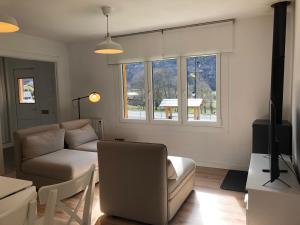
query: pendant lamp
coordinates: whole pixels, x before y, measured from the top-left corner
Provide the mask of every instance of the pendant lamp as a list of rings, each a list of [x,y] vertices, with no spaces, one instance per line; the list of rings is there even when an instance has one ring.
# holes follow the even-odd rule
[[[124,51],[121,45],[113,41],[112,41],[111,37],[109,33],[108,26],[108,18],[110,14],[111,10],[112,9],[108,6],[105,6],[101,8],[103,13],[106,17],[107,21],[107,33],[104,41],[97,44],[95,49],[94,52],[98,54],[119,54],[124,52]]]
[[[14,17],[8,16],[0,15],[0,33],[10,33],[18,31],[20,29],[16,20]]]

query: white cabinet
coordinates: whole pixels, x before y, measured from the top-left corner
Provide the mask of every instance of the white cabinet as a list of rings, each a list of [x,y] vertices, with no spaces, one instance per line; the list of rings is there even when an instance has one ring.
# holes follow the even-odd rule
[[[248,191],[247,210],[246,214],[247,220],[247,225],[300,225],[300,186],[295,176],[288,168],[281,159],[279,161],[280,165],[280,169],[287,169],[289,173],[281,173],[280,178],[291,186],[289,187],[277,180],[264,186],[262,185],[270,179],[270,174],[262,172],[263,169],[269,169],[269,156],[264,154],[252,154],[250,164],[246,188]],[[286,161],[291,165],[289,157],[285,157]]]

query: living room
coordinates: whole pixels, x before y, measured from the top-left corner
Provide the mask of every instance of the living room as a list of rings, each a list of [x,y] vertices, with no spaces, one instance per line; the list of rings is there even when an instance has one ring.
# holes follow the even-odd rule
[[[93,194],[91,215],[85,224],[167,224],[219,224],[282,224],[280,218],[290,218],[283,224],[298,224],[300,220],[293,208],[297,203],[299,184],[294,185],[298,171],[299,87],[299,19],[300,7],[295,0],[288,3],[268,0],[260,1],[186,1],[100,1],[48,2],[1,0],[1,13],[17,20],[18,32],[0,33],[0,54],[4,69],[0,66],[7,87],[7,91],[1,91],[1,109],[2,141],[0,155],[0,176],[29,180],[39,196],[40,190],[59,181],[75,180],[86,171],[91,176],[90,166],[95,162],[96,170],[92,173],[97,186],[89,189]],[[170,201],[152,202],[140,197],[145,202],[144,210],[137,210],[138,196],[142,196],[138,187],[132,188],[133,183],[148,183],[148,179],[134,177],[132,170],[148,171],[148,176],[163,176],[162,172],[157,174],[153,164],[137,152],[128,154],[134,158],[122,157],[122,151],[145,150],[149,147],[144,143],[156,143],[170,156],[181,158],[191,170],[195,170],[194,185],[185,187],[186,192],[176,204]],[[58,139],[57,150],[88,151],[92,148],[93,157],[78,153],[78,158],[82,157],[90,163],[76,170],[76,164],[69,165],[73,173],[69,177],[57,169],[75,155],[62,155],[57,168],[32,166],[32,170],[43,172],[48,179],[51,175],[50,171],[62,177],[44,182],[18,172],[18,162],[14,148],[23,149],[23,157],[32,158],[33,151],[29,153],[24,143],[16,143],[14,133],[22,140],[23,130],[51,124],[60,131],[52,143],[52,148]],[[31,79],[35,86],[28,104],[16,103],[20,98],[19,76],[9,74],[9,65],[24,69],[24,65],[9,63],[17,60],[30,61],[25,67],[31,68],[38,63],[47,62],[54,66],[52,80],[56,86],[48,92],[49,82],[39,82],[41,78]],[[280,140],[279,151],[285,154],[274,155],[272,150],[272,122],[264,125],[265,133],[259,133],[261,124],[254,123],[258,119],[270,121],[279,115],[287,125],[278,122],[287,136],[286,140]],[[266,141],[264,148],[265,160],[262,169],[271,169],[264,174],[265,183],[252,170],[254,155],[259,152],[254,146]],[[31,114],[32,123],[26,116],[24,125],[20,125],[18,110],[22,105]],[[272,112],[273,91],[282,95],[282,105]],[[273,69],[273,65],[283,65],[274,60],[277,48],[283,50],[284,67]],[[115,47],[122,53],[113,54],[103,51],[103,40]],[[180,163],[173,158],[167,157],[173,166],[178,180],[181,174]],[[86,130],[92,138],[71,131],[86,126],[86,120],[91,126]],[[86,150],[74,145],[85,138],[93,142]],[[117,177],[127,177],[123,184],[109,178],[105,183],[106,174],[113,176],[118,169]],[[54,120],[37,120],[36,111],[44,117],[55,111]],[[168,212],[160,213],[148,211],[151,204],[164,208]],[[252,179],[264,185],[270,176],[272,183],[256,189]],[[37,200],[38,216],[48,215]],[[272,78],[283,68],[282,82]],[[274,176],[288,162],[288,172],[282,172],[273,180]],[[123,171],[115,164],[126,165],[125,158],[131,167]],[[53,98],[54,110],[47,108],[48,98]],[[278,201],[273,199],[280,199],[287,208],[274,207]],[[286,191],[294,193],[293,197],[282,199]],[[280,179],[288,184],[289,188],[280,186]],[[267,157],[280,159],[269,164]],[[271,82],[280,83],[275,87],[271,93]],[[135,157],[145,162],[134,165]],[[126,195],[136,197],[127,203]],[[272,192],[273,185],[279,185],[279,190]],[[117,150],[111,156],[105,150]],[[105,157],[114,157],[114,161],[105,161]],[[261,198],[257,197],[258,191],[264,191]],[[10,140],[5,143],[3,132]],[[41,90],[47,90],[47,95],[41,95]],[[262,205],[254,211],[252,205]],[[34,154],[42,155],[36,147]],[[228,180],[230,188],[223,189]],[[105,188],[113,184],[119,188]],[[0,203],[10,197],[1,197]],[[120,197],[114,201],[110,195]],[[70,202],[79,198],[72,196]],[[270,7],[277,2],[279,7]],[[282,116],[277,110],[282,107]],[[96,131],[97,139],[90,127]],[[6,186],[6,182],[1,182],[0,186]],[[26,75],[27,80],[34,75]],[[129,144],[142,144],[135,147]],[[262,137],[262,141],[253,137]],[[101,174],[101,168],[106,171]]]

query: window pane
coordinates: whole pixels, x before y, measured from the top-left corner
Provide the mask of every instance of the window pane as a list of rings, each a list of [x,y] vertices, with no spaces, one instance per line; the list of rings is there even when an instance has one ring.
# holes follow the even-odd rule
[[[187,60],[187,93],[188,103],[187,116],[189,121],[198,121],[213,122],[217,122],[217,116],[216,112],[217,108],[216,95],[216,55],[202,55],[204,56],[188,57]]]
[[[123,111],[123,115],[125,119],[131,119],[144,120],[146,119],[145,102],[145,81],[144,64],[145,63],[141,62],[136,63],[122,64],[123,87],[123,104],[124,108]]]
[[[18,85],[19,99],[19,103],[23,103],[28,104],[35,103],[34,86],[34,79],[32,78],[24,78],[22,79],[18,79]]]
[[[178,120],[178,109],[177,86],[177,59],[168,59],[166,60],[160,60],[152,62],[153,96],[153,118],[156,120]]]

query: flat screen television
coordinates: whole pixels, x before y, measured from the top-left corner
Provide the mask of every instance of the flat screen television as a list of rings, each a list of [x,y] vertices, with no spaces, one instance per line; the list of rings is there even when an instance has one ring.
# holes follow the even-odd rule
[[[269,122],[270,120],[269,127],[269,144],[268,149],[270,157],[270,182],[272,182],[279,178],[280,174],[279,163],[279,156],[278,141],[276,129],[277,125],[276,124],[276,108],[271,99],[270,101],[270,117]]]
[[[279,144],[277,132],[277,127],[282,124],[282,111],[284,79],[284,65],[285,51],[286,29],[286,20],[288,1],[284,1],[282,2],[278,2],[272,5],[274,9],[274,16],[273,37],[272,60],[271,83],[270,105],[269,110],[270,117],[269,132],[269,143],[268,148],[270,156],[270,182],[272,182],[279,178],[280,174],[279,163],[279,159],[280,155],[278,145]]]

